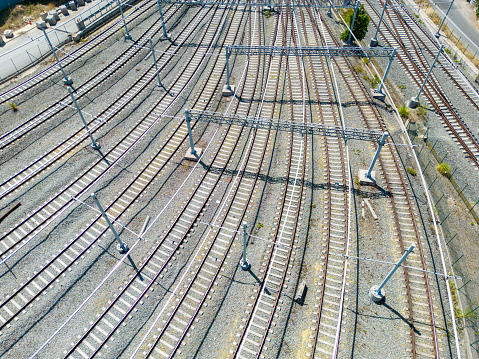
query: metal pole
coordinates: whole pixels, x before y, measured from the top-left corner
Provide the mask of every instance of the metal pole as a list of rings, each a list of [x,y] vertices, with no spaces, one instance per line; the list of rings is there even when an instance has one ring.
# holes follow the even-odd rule
[[[439,38],[440,34],[439,33],[442,26],[447,17],[448,14],[454,2],[454,0],[452,0],[446,13],[446,14],[441,23],[436,34],[433,35],[437,38]]]
[[[163,31],[163,36],[166,38],[168,38],[167,31],[166,33],[166,28],[163,16],[162,8],[160,2],[160,0],[157,0],[159,8],[160,15]]]
[[[132,40],[132,38],[128,31],[125,19],[123,14],[122,7],[120,1],[121,0],[117,0],[119,8],[122,18],[124,25],[125,30],[126,32],[125,39],[128,40]]]
[[[189,136],[190,146],[191,151],[189,152],[193,155],[196,156],[196,150],[194,149],[194,145],[192,133],[190,123],[189,110],[187,109],[185,109],[185,113],[187,128]]]
[[[250,263],[248,263],[246,256],[247,235],[247,224],[245,223],[243,223],[243,254],[240,263],[241,268],[245,271],[249,270],[251,266]]]
[[[382,80],[381,81],[380,88],[379,86],[378,92],[382,94],[382,89],[384,85],[385,81],[394,57],[396,50],[396,46],[395,48],[394,46],[393,51],[390,57],[389,62],[386,69]]]
[[[227,87],[228,91],[232,91],[231,87],[230,86],[230,79],[229,62],[229,46],[226,46],[226,61],[227,79]]]
[[[54,56],[61,70],[64,77],[64,84],[66,85],[70,85],[73,83],[72,79],[68,77],[63,68],[51,43],[47,35],[44,27],[45,23],[41,21],[40,25],[41,29]]]
[[[82,121],[91,140],[92,144],[92,148],[96,150],[99,150],[101,147],[94,139],[83,116],[81,111],[71,91],[70,87],[67,87],[68,90],[74,104],[77,109],[78,112]]]
[[[376,47],[378,44],[377,36],[383,17],[387,4],[387,0],[385,0],[385,2],[381,13],[380,18],[375,34],[371,39],[370,44],[371,47]]]
[[[150,36],[149,40],[151,51],[154,61],[156,71],[159,85],[160,87],[164,87],[163,86],[161,82],[158,68],[156,58],[154,51],[153,45],[151,37]]]
[[[332,0],[329,0],[330,6],[328,10],[327,15],[330,17],[332,17],[332,6],[333,8]]]
[[[385,143],[388,136],[388,132],[384,132],[379,142],[377,150],[374,157],[366,174],[366,177],[370,179],[372,179],[371,177],[371,173],[377,159],[381,150]]]
[[[353,30],[356,17],[360,4],[360,1],[358,0],[356,3],[355,11],[354,14],[350,29],[349,36],[347,42],[349,45],[351,42],[351,37]]]
[[[375,302],[379,302],[384,298],[384,294],[381,291],[385,285],[395,272],[401,265],[407,257],[414,249],[416,245],[413,243],[405,252],[398,262],[385,278],[382,282],[377,288],[373,286],[370,290],[369,295],[371,299]]]
[[[412,108],[416,108],[419,103],[419,97],[435,65],[443,49],[444,45],[441,45],[441,46],[435,58],[433,63],[430,68],[426,77],[416,97],[411,99],[409,103],[409,107]]]
[[[92,193],[91,196],[94,200],[101,213],[115,237],[118,243],[118,249],[120,253],[124,253],[128,251],[128,246],[120,240],[119,236],[115,230],[109,219],[98,200],[94,193]]]

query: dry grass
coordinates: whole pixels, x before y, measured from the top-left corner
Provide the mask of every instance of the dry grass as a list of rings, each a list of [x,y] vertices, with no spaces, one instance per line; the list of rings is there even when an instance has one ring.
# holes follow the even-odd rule
[[[24,1],[22,4],[18,4],[8,8],[0,12],[0,33],[7,29],[16,30],[22,28],[29,22],[24,19],[30,18],[33,22],[38,20],[42,12],[53,10],[57,6],[61,5],[63,2],[55,0],[51,0],[47,1]]]

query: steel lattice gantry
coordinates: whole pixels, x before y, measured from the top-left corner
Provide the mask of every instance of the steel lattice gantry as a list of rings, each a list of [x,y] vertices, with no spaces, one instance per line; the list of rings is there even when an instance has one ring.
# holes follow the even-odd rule
[[[343,1],[334,0],[328,1],[306,1],[302,3],[292,3],[284,4],[271,1],[263,1],[259,2],[253,1],[250,2],[246,1],[216,0],[218,1],[206,0],[160,0],[161,3],[181,4],[201,6],[234,6],[257,7],[275,8],[288,7],[303,7],[326,8],[330,9],[332,7],[337,8],[355,8],[355,2],[347,0]]]
[[[233,87],[230,84],[230,73],[229,60],[230,54],[243,55],[260,55],[283,56],[326,56],[330,57],[335,56],[364,57],[389,57],[389,63],[382,79],[379,91],[374,90],[375,96],[383,101],[385,96],[382,92],[382,88],[396,51],[396,48],[386,47],[356,47],[352,46],[344,47],[306,47],[284,46],[255,46],[233,45],[225,46],[226,64],[226,70],[227,80],[222,92],[223,96],[232,96],[235,92]]]
[[[253,46],[231,45],[226,47],[230,54],[245,55],[263,55],[265,54],[275,56],[281,55],[284,56],[345,56],[362,57],[366,56],[371,57],[390,57],[394,49],[390,47],[383,47],[379,48],[375,47],[306,47],[278,46]]]
[[[388,132],[384,132],[351,128],[347,128],[336,126],[328,126],[310,123],[303,123],[251,117],[241,117],[237,115],[228,115],[207,111],[202,111],[185,109],[185,115],[190,144],[190,148],[187,152],[185,158],[192,160],[198,160],[200,156],[195,149],[191,128],[190,121],[205,121],[222,125],[233,125],[258,129],[269,129],[279,131],[289,131],[305,135],[310,134],[343,138],[345,140],[360,140],[378,142],[378,147],[374,157],[367,171],[363,175],[370,180],[374,181],[371,175],[372,170],[382,148],[385,143],[388,136]]]
[[[269,129],[279,131],[289,131],[302,134],[320,135],[327,136],[344,138],[346,140],[359,140],[376,142],[380,142],[383,135],[381,131],[375,131],[352,128],[345,128],[337,126],[328,126],[311,123],[303,123],[288,121],[282,121],[270,119],[251,117],[242,117],[235,115],[227,115],[220,113],[207,111],[189,110],[185,110],[186,114],[190,121],[206,121],[220,125],[233,125],[258,129]]]

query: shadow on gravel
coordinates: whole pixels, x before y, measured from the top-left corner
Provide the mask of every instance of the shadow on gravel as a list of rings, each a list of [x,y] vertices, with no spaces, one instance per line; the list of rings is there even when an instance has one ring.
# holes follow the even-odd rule
[[[349,187],[336,183],[314,183],[310,181],[303,181],[287,177],[273,177],[264,174],[246,171],[230,170],[229,169],[213,167],[204,163],[205,162],[199,161],[203,168],[206,171],[233,177],[239,174],[244,178],[250,178],[255,179],[257,175],[259,180],[271,184],[279,183],[283,184],[287,182],[292,185],[302,185],[310,189],[315,190],[323,189],[326,190],[335,190],[343,192],[349,190]],[[378,186],[375,186],[370,189],[376,189],[378,192],[369,191],[352,188],[353,194],[365,197],[371,198],[392,197],[394,194]]]
[[[416,334],[421,335],[421,332],[418,330],[416,328],[413,323],[412,323],[407,319],[405,318],[398,312],[393,308],[390,306],[385,302],[383,302],[382,305],[383,306],[388,309],[400,319],[410,326],[411,328]],[[392,318],[390,319],[395,319],[393,318]]]

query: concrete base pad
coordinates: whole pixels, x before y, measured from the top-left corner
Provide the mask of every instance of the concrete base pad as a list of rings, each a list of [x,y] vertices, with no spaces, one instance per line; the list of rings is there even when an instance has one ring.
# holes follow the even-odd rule
[[[66,77],[68,78],[64,78],[63,81],[64,85],[72,85],[73,83],[73,79],[72,81],[71,77]]]
[[[230,86],[231,90],[228,89],[226,84],[225,86],[224,84],[222,91],[222,96],[227,97],[232,96],[234,95],[235,87],[236,86],[232,85]]]
[[[198,159],[202,154],[202,149],[197,147],[195,147],[196,155],[191,154],[191,150],[189,147],[186,153],[184,158],[187,160],[194,161],[198,161]]]
[[[408,107],[414,109],[415,107],[416,109],[419,104],[419,103],[414,97],[412,98],[411,98],[408,104]]]
[[[251,268],[251,264],[248,262],[247,257],[245,262],[244,263],[242,258],[240,261],[240,264],[241,268],[245,271],[249,270]]]
[[[379,91],[375,89],[371,89],[372,94],[373,98],[378,99],[376,100],[383,101],[384,103],[386,95],[383,93],[377,92]]]
[[[378,46],[378,40],[374,38],[371,38],[370,43],[370,47],[374,47]]]
[[[127,252],[128,250],[129,249],[127,244],[125,243],[123,243],[123,246],[120,246],[120,244],[117,244],[117,249],[119,252],[119,253],[123,254]]]
[[[371,171],[371,177],[372,179],[366,177],[367,171],[368,170],[360,169],[359,168],[358,175],[358,176],[360,184],[375,184],[376,180],[375,175],[375,171]]]
[[[378,303],[382,303],[385,299],[385,297],[383,293],[379,294],[377,291],[377,287],[373,286],[370,290],[368,294],[369,297],[373,302]]]

